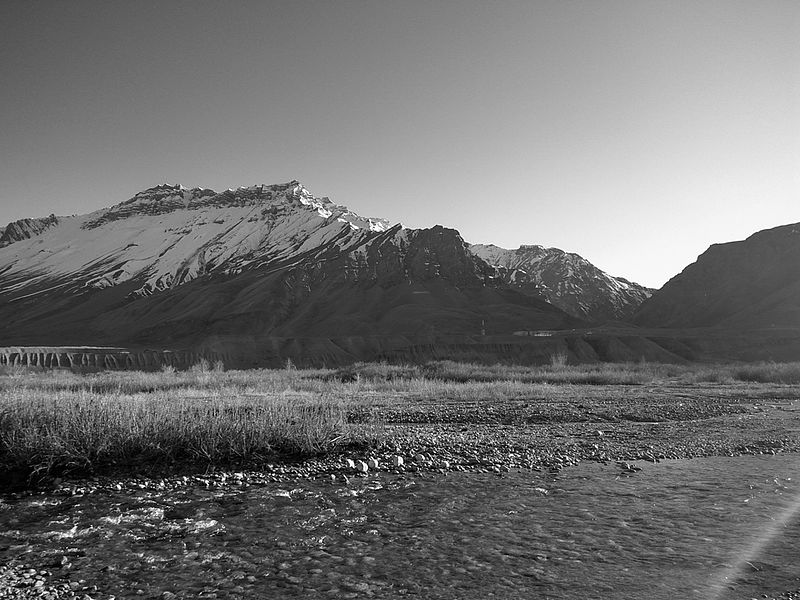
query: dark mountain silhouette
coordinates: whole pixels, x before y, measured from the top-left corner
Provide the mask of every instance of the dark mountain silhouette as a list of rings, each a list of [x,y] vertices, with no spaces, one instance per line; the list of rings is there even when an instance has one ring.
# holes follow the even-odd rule
[[[750,329],[755,328],[800,328],[800,223],[761,231],[741,241],[713,245],[643,304],[633,319],[634,323],[645,327]]]

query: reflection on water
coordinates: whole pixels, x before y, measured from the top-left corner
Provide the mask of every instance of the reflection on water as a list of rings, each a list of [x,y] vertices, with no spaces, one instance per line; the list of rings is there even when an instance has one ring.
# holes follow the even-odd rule
[[[500,476],[461,474],[414,480],[383,475],[352,482],[350,486],[308,482],[290,488],[275,486],[226,490],[186,489],[171,493],[146,491],[73,498],[28,498],[0,511],[0,560],[18,559],[35,566],[69,564],[52,572],[72,580],[85,579],[118,598],[155,597],[166,590],[185,598],[306,597],[544,598],[657,598],[738,599],[800,587],[800,563],[796,549],[800,543],[800,520],[793,510],[800,502],[800,455],[737,457],[641,464],[643,471],[625,476],[613,465],[585,464],[550,477],[525,472]]]

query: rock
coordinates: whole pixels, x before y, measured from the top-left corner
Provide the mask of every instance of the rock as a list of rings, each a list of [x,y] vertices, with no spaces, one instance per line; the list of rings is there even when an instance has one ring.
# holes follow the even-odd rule
[[[370,591],[370,585],[364,582],[348,582],[344,584],[346,587],[355,591],[365,593]]]
[[[367,463],[361,460],[358,460],[356,464],[356,470],[361,473],[366,473],[369,469],[369,467]]]
[[[369,468],[372,469],[378,469],[379,467],[379,461],[375,458],[370,458],[367,463]]]
[[[396,455],[392,457],[392,465],[396,467],[402,466],[404,464],[404,460],[402,456]]]
[[[428,460],[427,459],[425,455],[421,453],[417,453],[414,457],[415,462],[420,463],[424,463]]]
[[[354,460],[349,458],[347,459],[346,460],[346,466],[349,468],[354,469],[356,468],[356,464]]]

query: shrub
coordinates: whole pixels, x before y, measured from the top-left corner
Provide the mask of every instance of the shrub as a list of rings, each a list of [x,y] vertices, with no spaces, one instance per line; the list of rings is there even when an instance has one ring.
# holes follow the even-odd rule
[[[568,356],[566,352],[561,351],[556,353],[552,354],[550,358],[550,364],[553,369],[556,370],[562,369],[567,366],[568,362]]]
[[[108,392],[100,395],[88,392],[26,390],[0,393],[0,471],[20,473],[33,477],[69,473],[84,474],[97,472],[110,467],[135,464],[164,465],[180,462],[208,464],[256,462],[275,456],[307,456],[328,452],[352,443],[362,444],[375,437],[374,425],[361,435],[361,428],[347,423],[348,406],[345,400],[317,394],[286,394],[236,395],[223,392],[197,397],[193,388],[178,396],[161,392],[133,395],[117,392]]]
[[[795,384],[800,383],[800,362],[784,363],[778,363],[770,362],[768,363],[762,363],[743,365],[736,367],[732,370],[732,375],[733,379],[741,381],[761,383],[770,383]]]

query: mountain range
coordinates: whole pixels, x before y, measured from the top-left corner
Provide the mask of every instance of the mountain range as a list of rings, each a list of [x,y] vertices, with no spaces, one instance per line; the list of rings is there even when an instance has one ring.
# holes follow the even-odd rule
[[[541,360],[560,347],[579,360],[635,359],[690,360],[697,358],[699,345],[661,333],[647,337],[636,331],[655,328],[752,327],[797,326],[798,240],[794,226],[759,233],[743,242],[714,246],[658,292],[607,274],[576,254],[532,245],[513,250],[465,242],[457,231],[441,226],[412,230],[382,219],[362,217],[324,197],[315,197],[299,182],[254,186],[222,191],[162,184],[88,215],[23,219],[0,229],[0,346],[101,346],[188,349],[221,357],[234,366],[273,365],[289,358],[312,364],[337,364],[375,358],[414,360],[434,358]]]

